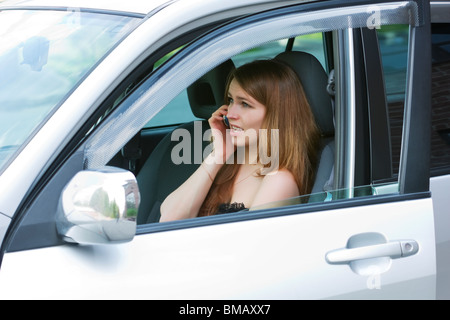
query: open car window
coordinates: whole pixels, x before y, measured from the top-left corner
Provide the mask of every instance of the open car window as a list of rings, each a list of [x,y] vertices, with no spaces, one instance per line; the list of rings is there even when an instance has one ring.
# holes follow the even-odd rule
[[[95,168],[107,164],[133,136],[143,128],[151,148],[144,153],[137,175],[145,176],[144,165],[151,157],[163,158],[163,167],[169,167],[171,152],[164,154],[159,141],[172,131],[156,136],[161,127],[178,125],[194,121],[199,123],[207,119],[192,112],[191,103],[187,90],[191,85],[212,69],[230,58],[237,66],[256,59],[271,58],[282,52],[289,51],[307,52],[317,58],[328,77],[334,72],[338,75],[333,79],[336,90],[328,95],[335,109],[336,132],[329,131],[326,136],[330,138],[339,132],[339,141],[327,151],[332,165],[322,174],[323,182],[311,195],[304,195],[292,201],[291,205],[318,203],[398,192],[399,180],[394,173],[376,176],[372,172],[372,164],[383,159],[388,159],[387,167],[392,168],[392,153],[379,152],[371,147],[382,144],[388,140],[379,139],[378,132],[368,130],[375,124],[369,116],[367,97],[361,93],[365,90],[359,80],[367,81],[364,68],[372,62],[361,63],[356,57],[365,53],[354,52],[358,46],[356,36],[360,29],[374,33],[378,26],[366,26],[371,11],[362,6],[350,14],[353,18],[349,27],[349,13],[343,9],[330,11],[325,19],[319,11],[312,14],[298,13],[287,14],[282,17],[268,17],[265,24],[252,24],[251,18],[247,26],[231,24],[208,35],[201,41],[191,43],[160,65],[153,75],[123,101],[108,120],[101,124],[94,134],[89,137],[84,151],[86,168]],[[183,174],[190,176],[187,171],[174,166],[164,178],[171,186],[160,185],[147,189],[144,182],[140,183],[142,198],[157,197],[151,204],[140,209],[141,224],[157,222],[159,206],[164,198],[177,182],[172,181]],[[385,19],[379,22],[390,26],[417,23],[409,18],[415,14],[415,8],[400,3],[380,7]],[[350,54],[361,64],[351,66],[352,75],[345,65]],[[381,50],[382,61],[388,61],[394,53]],[[370,105],[377,112],[381,110],[386,113],[387,104]],[[386,131],[383,135],[389,135],[389,118],[383,118]],[[331,41],[325,46],[325,34],[332,35]],[[194,164],[201,164],[202,154],[199,158],[190,160]],[[200,144],[209,142],[201,132]],[[156,166],[148,166],[157,169],[156,176],[165,174]],[[404,33],[404,41],[408,43],[410,34]],[[314,20],[314,28],[310,28],[310,22]],[[123,135],[123,128],[127,128],[127,134]],[[182,142],[173,137],[172,142]],[[155,219],[146,219],[153,214]],[[353,91],[343,89],[353,87]],[[365,158],[365,154],[370,154],[370,158]],[[385,100],[390,101],[385,94]]]

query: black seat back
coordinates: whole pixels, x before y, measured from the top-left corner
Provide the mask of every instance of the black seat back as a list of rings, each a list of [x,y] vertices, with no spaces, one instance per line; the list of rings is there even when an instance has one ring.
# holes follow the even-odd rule
[[[290,66],[297,74],[303,86],[307,98],[322,136],[321,142],[322,148],[319,155],[319,162],[314,185],[312,189],[312,193],[325,191],[332,187],[332,182],[334,162],[334,152],[335,148],[334,141],[334,114],[332,100],[327,90],[328,80],[328,76],[321,64],[314,56],[308,53],[296,51],[280,53],[275,59],[282,61]]]

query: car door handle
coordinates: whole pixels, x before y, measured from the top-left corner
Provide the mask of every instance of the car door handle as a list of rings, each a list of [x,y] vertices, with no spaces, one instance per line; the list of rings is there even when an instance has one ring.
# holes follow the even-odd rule
[[[326,254],[326,261],[331,264],[345,264],[357,260],[376,258],[384,257],[397,258],[405,257],[413,255],[417,253],[419,248],[418,243],[413,240],[404,240],[402,241],[396,241],[380,244],[379,244],[347,249],[340,249],[331,251]]]

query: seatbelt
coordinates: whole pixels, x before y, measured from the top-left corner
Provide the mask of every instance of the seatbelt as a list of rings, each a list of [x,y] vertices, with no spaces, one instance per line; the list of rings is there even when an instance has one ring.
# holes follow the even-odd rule
[[[329,74],[328,79],[327,88],[326,88],[328,93],[331,98],[332,107],[333,119],[333,123],[335,127],[335,74],[334,69],[332,69]]]
[[[122,148],[121,152],[123,157],[125,161],[124,166],[126,168],[134,174],[136,174],[136,165],[137,161],[141,158],[142,154],[142,150],[140,147],[140,131]]]
[[[335,82],[334,69],[332,69],[329,74],[328,78],[327,91],[330,96],[334,101],[335,91]]]

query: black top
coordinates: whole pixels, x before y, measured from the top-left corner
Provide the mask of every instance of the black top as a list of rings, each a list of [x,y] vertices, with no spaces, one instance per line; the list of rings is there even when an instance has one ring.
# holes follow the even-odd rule
[[[233,203],[226,203],[220,204],[218,210],[217,214],[221,214],[228,213],[236,212],[240,211],[245,210],[247,209],[243,203],[239,203],[235,202]]]

